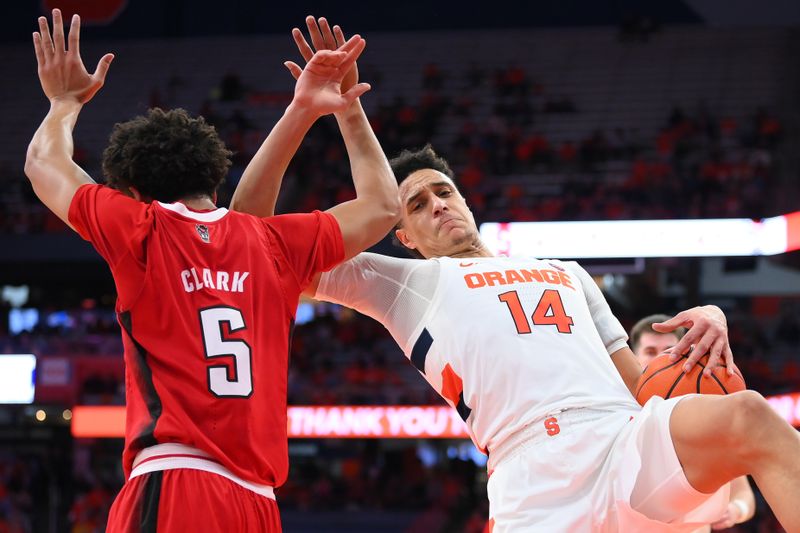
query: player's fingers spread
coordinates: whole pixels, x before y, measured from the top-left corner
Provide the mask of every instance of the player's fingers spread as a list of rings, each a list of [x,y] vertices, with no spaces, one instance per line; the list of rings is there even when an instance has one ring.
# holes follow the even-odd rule
[[[694,345],[690,354],[684,367],[686,369],[690,370],[699,359],[708,353],[708,351],[711,346],[714,339],[713,335],[707,334],[698,342]]]
[[[358,39],[354,39],[358,35],[353,35],[348,39],[343,42],[338,44],[337,50],[347,52],[352,49]]]
[[[351,88],[347,92],[342,95],[346,100],[348,104],[353,102],[354,100],[358,98],[371,89],[371,86],[367,83],[360,83]]]
[[[302,69],[295,63],[287,60],[284,64],[290,72],[296,81],[302,73]]]
[[[713,332],[707,331],[698,342],[695,343],[692,350],[697,359],[708,354],[713,344],[718,338]]]
[[[33,32],[33,38],[34,48],[38,66],[41,68],[45,64],[46,60],[42,47],[41,39],[41,35],[37,32]]]
[[[354,64],[357,60],[364,50],[366,45],[366,40],[359,38],[355,43],[352,49],[348,51],[345,58],[343,62],[343,66],[348,68]]]
[[[654,323],[652,326],[655,331],[662,333],[667,333],[672,331],[677,328],[682,326],[685,322],[685,312],[681,312],[676,315],[672,318],[666,321],[662,322]]]
[[[334,35],[328,22],[326,18],[322,17],[318,20],[325,46],[326,48],[332,50],[337,48]]]
[[[712,374],[713,369],[724,363],[722,356],[724,345],[724,341],[718,338],[713,344],[710,350],[708,361],[704,370],[704,375],[709,378]]]
[[[708,355],[708,351],[716,338],[712,333],[706,333],[699,341],[692,346],[692,350],[687,361],[693,365],[705,355]]]
[[[733,355],[729,345],[726,345],[723,352],[728,375],[732,375],[737,372],[739,372],[738,366],[734,363]]]
[[[687,358],[682,367],[683,372],[689,372],[694,366],[697,360],[697,357],[692,357],[694,352],[692,351],[686,354]]]
[[[114,58],[114,55],[109,53],[104,55],[99,61],[97,67],[93,76],[102,83],[104,83],[110,65]]]
[[[691,344],[681,344],[680,342],[674,346],[671,350],[671,360],[675,361],[684,355],[690,350]]]
[[[699,335],[695,332],[689,332],[681,338],[677,344],[670,349],[679,356],[686,354],[690,350],[693,343],[698,339]]]
[[[340,26],[336,25],[333,28],[333,32],[336,40],[336,44],[337,48],[343,46],[346,41],[344,34]]]
[[[54,9],[52,13],[53,21],[53,45],[55,53],[62,54],[65,50],[64,28],[60,9]]]
[[[80,19],[79,15],[75,14],[72,18],[69,33],[69,51],[76,55],[79,55],[80,29]]]
[[[669,360],[673,362],[677,360],[682,356],[674,350],[674,346],[670,348],[666,349],[663,353],[669,356]]]
[[[314,52],[306,40],[302,33],[297,27],[292,30],[292,35],[297,46],[302,56],[306,62],[310,61],[313,56]]]
[[[360,40],[362,40],[360,34],[355,34],[349,38],[339,49],[343,51],[349,52],[351,50],[357,45]]]
[[[315,50],[319,51],[325,49],[324,39],[321,34],[318,24],[316,20],[313,16],[309,16],[306,18],[306,22],[310,37]]]
[[[46,17],[39,17],[38,21],[39,25],[42,47],[43,52],[48,59],[53,56],[53,47],[48,23]]]

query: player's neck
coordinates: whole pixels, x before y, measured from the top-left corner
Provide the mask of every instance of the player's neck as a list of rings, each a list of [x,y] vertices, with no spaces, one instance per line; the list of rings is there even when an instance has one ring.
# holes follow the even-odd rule
[[[195,197],[178,200],[178,202],[184,205],[188,208],[195,211],[202,211],[215,210],[217,207],[212,200],[208,197],[204,196],[205,197]]]
[[[494,256],[480,239],[473,242],[465,249],[449,254],[449,257],[458,258],[488,257],[492,257]]]

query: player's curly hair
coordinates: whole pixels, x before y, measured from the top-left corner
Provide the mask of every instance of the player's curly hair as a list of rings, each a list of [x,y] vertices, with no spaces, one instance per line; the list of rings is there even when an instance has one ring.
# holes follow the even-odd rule
[[[230,157],[232,153],[227,149],[214,128],[201,117],[194,118],[184,109],[163,110],[156,108],[149,110],[146,115],[136,117],[129,121],[115,124],[108,145],[103,154],[102,168],[110,187],[124,191],[129,187],[134,187],[145,197],[164,202],[171,203],[183,198],[202,196],[212,196],[224,179],[231,164]]]
[[[397,180],[401,183],[416,171],[424,169],[431,169],[440,172],[448,177],[455,182],[454,174],[447,161],[436,153],[429,142],[423,148],[415,150],[403,150],[398,156],[388,161]],[[402,222],[399,220],[391,234],[393,244],[401,248],[415,258],[424,259],[424,257],[418,250],[407,248],[396,238],[395,230],[402,228]]]

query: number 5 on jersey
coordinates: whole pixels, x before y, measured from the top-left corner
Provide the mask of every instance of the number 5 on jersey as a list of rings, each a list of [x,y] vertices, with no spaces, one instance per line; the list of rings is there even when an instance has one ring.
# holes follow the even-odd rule
[[[531,317],[532,325],[555,325],[559,333],[572,334],[571,328],[574,323],[572,317],[566,314],[560,294],[556,289],[546,289],[543,293]],[[518,333],[523,334],[530,334],[532,329],[524,310],[517,291],[511,291],[499,294],[498,299],[506,304],[513,319]]]
[[[249,397],[253,391],[251,365],[251,348],[245,341],[224,339],[223,334],[222,324],[227,323],[229,333],[245,329],[244,319],[240,310],[229,307],[213,307],[200,310],[200,317],[205,356],[208,360],[220,357],[233,357],[232,365],[232,379],[229,378],[229,367],[225,365],[213,365],[208,367],[208,388],[216,397]]]

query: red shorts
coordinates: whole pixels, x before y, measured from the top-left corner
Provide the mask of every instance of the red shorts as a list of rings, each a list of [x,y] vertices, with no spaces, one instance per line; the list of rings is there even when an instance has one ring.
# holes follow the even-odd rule
[[[278,533],[282,532],[277,502],[273,499],[256,493],[218,474],[196,469],[179,468],[168,470],[161,470],[139,475],[126,482],[111,507],[106,533],[164,533],[193,531],[214,532],[255,532]]]

